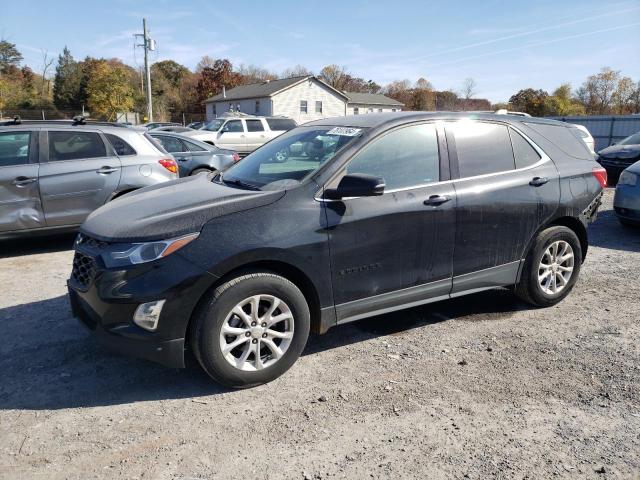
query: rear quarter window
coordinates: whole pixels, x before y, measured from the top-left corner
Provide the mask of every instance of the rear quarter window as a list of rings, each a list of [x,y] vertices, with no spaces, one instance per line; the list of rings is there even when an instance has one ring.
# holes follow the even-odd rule
[[[125,141],[121,138],[116,135],[112,134],[104,134],[114,149],[117,155],[119,156],[136,155],[136,151]]]
[[[593,160],[593,156],[584,142],[581,138],[579,130],[574,127],[569,127],[562,125],[543,124],[523,122],[530,128],[542,136],[547,140],[552,143],[564,153],[572,157],[583,160]]]
[[[162,153],[168,154],[168,153],[160,141],[157,140],[147,133],[144,133],[144,137],[157,149]]]
[[[272,131],[287,131],[292,129],[297,126],[294,120],[289,119],[271,118],[267,118],[266,120],[269,127]]]

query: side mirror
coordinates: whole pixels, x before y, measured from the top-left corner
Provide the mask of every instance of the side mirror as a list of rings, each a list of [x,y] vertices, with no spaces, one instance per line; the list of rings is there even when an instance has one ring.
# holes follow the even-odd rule
[[[326,189],[323,195],[325,199],[338,200],[347,197],[357,197],[378,196],[384,193],[385,186],[384,179],[372,175],[355,173],[345,175],[340,181],[336,189]]]

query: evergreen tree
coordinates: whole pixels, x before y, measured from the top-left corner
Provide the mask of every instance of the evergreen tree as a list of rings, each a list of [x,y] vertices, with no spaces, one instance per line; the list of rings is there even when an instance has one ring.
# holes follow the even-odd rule
[[[82,102],[80,98],[80,85],[82,73],[79,64],[75,61],[68,48],[65,46],[63,53],[59,56],[54,79],[53,100],[57,108],[62,109],[71,109],[78,108]]]

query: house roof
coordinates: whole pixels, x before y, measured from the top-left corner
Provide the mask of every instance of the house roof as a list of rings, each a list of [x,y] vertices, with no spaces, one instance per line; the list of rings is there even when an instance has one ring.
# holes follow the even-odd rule
[[[315,77],[307,75],[296,77],[280,79],[239,86],[228,90],[225,96],[221,93],[205,100],[205,103],[221,101],[238,100],[265,97],[270,97],[280,92],[311,78],[319,82],[343,97],[347,96],[343,93]]]
[[[396,106],[404,106],[404,104],[398,101],[381,94],[366,93],[350,92],[344,92],[348,98],[348,103],[358,104],[373,105]]]

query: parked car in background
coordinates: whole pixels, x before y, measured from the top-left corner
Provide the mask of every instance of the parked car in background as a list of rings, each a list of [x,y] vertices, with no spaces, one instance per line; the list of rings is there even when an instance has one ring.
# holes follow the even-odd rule
[[[596,155],[595,148],[595,143],[593,138],[590,132],[585,126],[577,124],[570,124],[574,127],[577,128],[579,132],[581,137],[587,146],[594,156]]]
[[[68,283],[73,314],[115,349],[175,367],[185,366],[185,347],[191,349],[208,375],[227,386],[244,387],[271,381],[291,367],[305,347],[310,330],[322,334],[332,326],[383,313],[499,287],[513,287],[519,297],[532,305],[548,307],[564,299],[575,285],[588,248],[587,225],[595,219],[607,173],[595,161],[573,127],[557,121],[509,115],[405,112],[332,118],[310,122],[281,135],[217,177],[200,175],[179,180],[161,191],[136,192],[93,213],[82,226],[75,253],[75,266]],[[276,155],[283,150],[297,152],[280,163]]]
[[[625,169],[620,175],[617,184],[614,199],[614,210],[620,222],[625,225],[632,226],[640,226],[640,160]]]
[[[162,131],[178,133],[182,133],[186,132],[195,131],[191,128],[178,125],[174,126],[173,125],[171,126],[163,126],[150,129],[150,131]]]
[[[145,186],[154,185],[178,178],[178,168],[174,159],[155,145],[144,129],[136,129],[119,124],[99,123],[81,123],[66,121],[23,121],[0,124],[0,238],[76,229],[93,210],[124,194]]]
[[[160,142],[164,149],[173,155],[177,162],[179,169],[179,173],[181,177],[203,173],[222,172],[240,159],[239,155],[235,152],[230,150],[224,150],[209,144],[190,138],[186,138],[179,134],[168,132],[162,132],[155,129],[148,133],[151,137]]]
[[[640,159],[640,131],[614,144],[599,151],[597,160],[607,171],[611,184],[615,184],[622,171],[633,164]]]
[[[236,151],[242,156],[246,155],[274,138],[297,126],[294,120],[283,117],[259,117],[245,116],[241,117],[229,116],[215,119],[205,124],[201,129],[190,132],[185,132],[184,135],[225,149]]]
[[[187,125],[187,127],[188,127],[195,130],[202,128],[203,125],[204,127],[205,122],[201,121],[196,121],[198,122],[192,122]]]
[[[143,124],[139,126],[145,128],[148,130],[164,126],[181,126],[181,124],[180,123],[172,122],[151,122]]]

